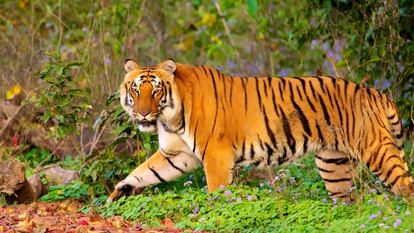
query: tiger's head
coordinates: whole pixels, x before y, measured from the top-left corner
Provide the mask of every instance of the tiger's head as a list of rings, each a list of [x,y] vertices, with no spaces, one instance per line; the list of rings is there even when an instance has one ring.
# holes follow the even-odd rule
[[[174,95],[172,90],[174,87],[173,83],[174,79],[174,73],[176,69],[176,65],[174,61],[168,60],[156,66],[141,67],[133,60],[130,59],[125,62],[124,67],[126,74],[123,82],[120,87],[120,102],[125,111],[131,116],[132,120],[137,121],[139,130],[145,132],[149,132],[153,133],[157,131],[157,119],[160,117],[167,117],[166,115],[174,114],[174,103],[177,99]]]

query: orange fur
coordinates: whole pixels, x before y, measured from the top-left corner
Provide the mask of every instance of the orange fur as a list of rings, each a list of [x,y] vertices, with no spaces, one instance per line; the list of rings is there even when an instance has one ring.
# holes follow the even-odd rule
[[[116,197],[126,192],[152,184],[173,179],[185,172],[191,171],[201,163],[204,167],[209,191],[213,191],[221,185],[231,184],[233,176],[232,172],[235,165],[253,164],[260,167],[280,164],[291,161],[310,151],[317,152],[316,163],[332,197],[350,199],[349,192],[352,186],[353,168],[359,162],[366,164],[394,193],[404,195],[414,195],[413,179],[409,175],[407,165],[403,158],[401,120],[395,105],[388,97],[374,89],[364,87],[343,79],[322,76],[310,77],[286,77],[282,78],[262,77],[233,77],[224,75],[216,69],[203,66],[193,67],[168,60],[154,67],[142,67],[130,60],[125,64],[126,76],[121,88],[121,103],[134,119],[142,123],[142,130],[158,131],[160,148],[147,162],[141,165],[116,186]],[[154,93],[160,83],[161,89]]]

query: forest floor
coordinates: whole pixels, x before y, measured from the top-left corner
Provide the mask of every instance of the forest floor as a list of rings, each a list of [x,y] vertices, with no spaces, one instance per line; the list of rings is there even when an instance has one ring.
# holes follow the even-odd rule
[[[59,233],[81,233],[85,232],[89,233],[114,232],[120,233],[125,232],[182,232],[182,230],[175,228],[171,220],[165,219],[161,227],[152,229],[144,229],[141,224],[137,222],[124,220],[119,216],[113,216],[109,218],[103,218],[97,213],[91,210],[87,213],[83,213],[79,210],[82,205],[80,202],[72,200],[63,200],[65,201],[48,203],[44,202],[36,202],[29,204],[12,205],[5,207],[0,207],[0,232],[10,233],[13,232]]]

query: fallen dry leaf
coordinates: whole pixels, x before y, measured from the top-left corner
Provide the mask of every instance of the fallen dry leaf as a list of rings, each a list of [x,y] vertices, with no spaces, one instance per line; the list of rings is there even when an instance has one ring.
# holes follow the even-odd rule
[[[70,200],[52,203],[36,202],[26,205],[13,205],[5,207],[0,207],[0,233],[7,232],[22,232],[47,233],[51,232],[58,233],[83,233],[120,232],[118,233],[129,232],[133,233],[138,232],[162,232],[179,233],[184,231],[175,228],[174,223],[171,219],[167,218],[162,221],[162,226],[155,229],[143,229],[142,225],[138,223],[124,220],[121,216],[115,216],[105,219],[92,210],[87,213],[83,213],[78,211],[82,206],[78,201]]]

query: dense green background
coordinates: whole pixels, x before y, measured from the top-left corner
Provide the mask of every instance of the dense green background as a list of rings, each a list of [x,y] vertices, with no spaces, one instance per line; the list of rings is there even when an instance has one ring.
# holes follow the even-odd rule
[[[0,100],[4,101],[8,91],[17,84],[23,89],[23,97],[10,100],[14,104],[28,104],[33,106],[32,113],[37,123],[41,123],[56,143],[66,140],[74,141],[78,152],[68,157],[56,157],[49,151],[29,145],[22,139],[20,149],[13,148],[7,133],[0,140],[0,155],[16,156],[27,164],[29,176],[39,164],[60,163],[63,167],[81,170],[82,180],[68,186],[56,187],[43,200],[55,200],[71,197],[79,198],[99,204],[116,183],[156,148],[156,137],[137,132],[117,103],[117,90],[123,76],[123,60],[134,57],[141,65],[157,64],[167,58],[172,58],[179,62],[197,65],[206,64],[214,66],[228,74],[252,75],[293,76],[322,74],[339,76],[380,89],[395,99],[401,111],[406,127],[411,122],[414,103],[414,60],[413,1],[349,1],[345,0],[329,1],[270,1],[266,0],[174,1],[136,1],[67,1],[27,0],[11,1],[0,0]],[[372,188],[387,192],[363,167],[360,172],[362,179],[358,181],[357,203],[351,207],[326,203],[328,197],[311,158],[269,173],[268,180],[273,181],[275,173],[286,172],[285,178],[268,186],[258,185],[267,182],[260,179],[246,181],[243,177],[230,189],[235,198],[242,198],[236,206],[226,199],[231,195],[224,189],[210,196],[205,193],[201,170],[173,184],[160,186],[147,191],[146,196],[129,199],[124,207],[116,205],[100,209],[106,217],[116,212],[154,226],[164,217],[171,217],[182,227],[219,231],[241,230],[247,227],[260,231],[327,231],[331,232],[388,231],[412,231],[414,222],[413,211],[404,201],[389,194],[376,194]],[[86,147],[79,139],[81,132],[91,132],[95,147]],[[406,142],[407,161],[413,168],[412,138]],[[30,121],[19,121],[12,129],[17,130],[31,126]],[[129,212],[134,206],[149,207],[139,212]],[[194,213],[193,199],[199,200],[199,212]],[[194,181],[190,187],[183,187],[188,178]],[[161,204],[166,208],[162,211],[156,208]],[[210,201],[216,195],[223,199]],[[255,226],[259,222],[267,226]],[[247,195],[256,197],[247,200]]]

